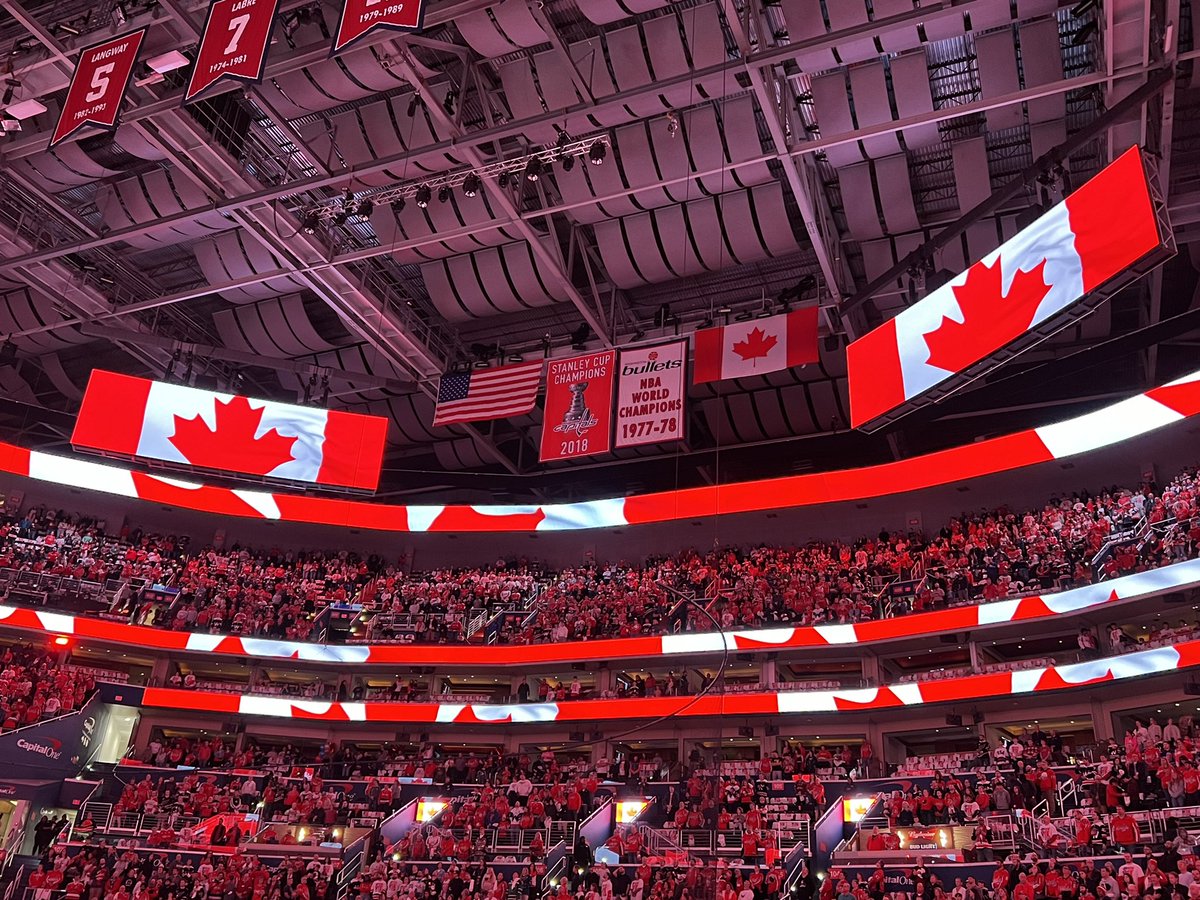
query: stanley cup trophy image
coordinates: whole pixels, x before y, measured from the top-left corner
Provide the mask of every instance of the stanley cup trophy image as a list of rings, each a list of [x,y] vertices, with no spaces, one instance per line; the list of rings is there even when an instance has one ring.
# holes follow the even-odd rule
[[[563,424],[574,424],[593,419],[591,412],[588,408],[584,396],[589,384],[588,382],[580,382],[570,386],[572,397],[570,406],[564,415]]]
[[[572,396],[570,406],[564,414],[563,421],[553,429],[561,433],[575,433],[581,435],[597,423],[596,418],[588,407],[584,395],[590,383],[585,381],[573,384],[569,386]]]

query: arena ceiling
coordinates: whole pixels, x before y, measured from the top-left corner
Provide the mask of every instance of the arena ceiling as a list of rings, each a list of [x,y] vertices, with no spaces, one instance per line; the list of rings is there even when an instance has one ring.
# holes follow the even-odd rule
[[[190,366],[199,384],[294,401],[315,373],[329,373],[330,403],[391,418],[383,493],[446,500],[559,499],[884,461],[1052,420],[1145,388],[1196,366],[1200,256],[1188,242],[1200,218],[1200,21],[1186,0],[429,0],[423,33],[377,32],[337,58],[328,56],[340,4],[284,0],[261,86],[225,86],[197,104],[180,106],[187,67],[157,77],[140,70],[114,134],[81,133],[50,151],[47,144],[79,47],[145,23],[147,53],[194,52],[207,1],[0,0],[4,109],[35,98],[46,108],[0,138],[0,421],[7,439],[44,448],[65,444],[87,375],[95,365],[156,377]],[[920,297],[897,263],[932,240],[934,269],[954,272],[994,248],[1036,209],[1136,142],[1153,156],[1181,250],[1176,258],[1072,327],[945,402],[870,436],[849,430],[844,345]],[[692,387],[688,441],[548,468],[536,463],[540,417],[437,429],[430,426],[438,373],[455,364],[625,344],[812,299],[821,302],[821,362],[769,376]],[[603,165],[551,163],[536,182],[514,167],[563,141],[588,146],[600,138],[609,146]],[[362,201],[415,191],[433,185],[429,206]],[[512,168],[509,179],[486,175],[468,197],[463,178]],[[1065,146],[1061,171],[1034,162]],[[1004,201],[978,209],[995,191],[1016,182]]]

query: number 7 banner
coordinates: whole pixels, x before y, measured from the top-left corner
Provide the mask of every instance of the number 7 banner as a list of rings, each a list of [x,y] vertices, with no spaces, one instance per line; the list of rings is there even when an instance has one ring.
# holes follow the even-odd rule
[[[267,54],[279,0],[215,0],[210,5],[192,73],[183,102],[191,102],[224,78],[253,83],[262,82]]]
[[[109,131],[116,127],[119,112],[146,30],[142,29],[84,48],[81,52],[49,146],[53,147],[89,124]]]
[[[335,55],[378,28],[406,31],[417,31],[422,27],[424,0],[345,0],[330,56]]]

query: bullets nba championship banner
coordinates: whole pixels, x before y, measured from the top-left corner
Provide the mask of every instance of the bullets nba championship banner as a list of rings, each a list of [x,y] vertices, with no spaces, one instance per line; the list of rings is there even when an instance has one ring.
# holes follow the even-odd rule
[[[548,367],[540,456],[542,462],[588,456],[608,452],[611,448],[611,426],[616,360],[616,352],[610,350],[550,361]]]
[[[116,127],[119,112],[146,30],[142,29],[92,45],[82,50],[61,109],[61,113],[49,145],[53,147],[87,125],[110,130]]]
[[[334,56],[352,44],[379,29],[406,31],[420,30],[423,18],[423,0],[345,0],[331,52]]]
[[[615,447],[620,448],[680,440],[684,437],[686,398],[686,365],[688,342],[684,340],[667,344],[621,351],[617,389]]]
[[[184,98],[185,103],[192,101],[212,86],[224,80],[258,83],[262,81],[270,39],[279,0],[214,0],[209,9],[192,73]]]

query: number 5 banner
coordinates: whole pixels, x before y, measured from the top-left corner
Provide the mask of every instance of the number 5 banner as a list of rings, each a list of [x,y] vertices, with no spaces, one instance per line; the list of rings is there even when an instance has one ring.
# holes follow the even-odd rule
[[[337,31],[330,55],[335,55],[363,37],[379,28],[404,31],[418,31],[422,26],[424,0],[345,0]]]
[[[81,51],[58,121],[49,145],[53,147],[87,125],[109,130],[116,127],[119,112],[146,30],[146,28],[90,46]]]
[[[619,448],[679,440],[684,438],[686,399],[686,365],[688,340],[650,347],[621,350],[617,390],[615,446]]]
[[[617,352],[611,350],[549,361],[540,457],[542,462],[606,453],[611,447],[612,400]]]
[[[224,78],[257,84],[262,81],[270,39],[279,0],[215,0],[211,3],[196,56],[196,60],[184,99],[185,103],[190,102]]]

